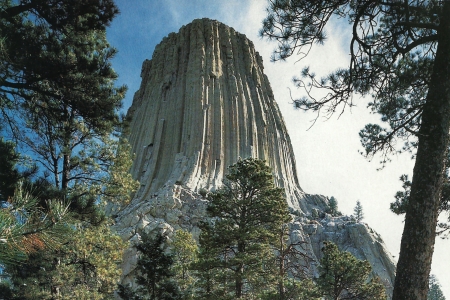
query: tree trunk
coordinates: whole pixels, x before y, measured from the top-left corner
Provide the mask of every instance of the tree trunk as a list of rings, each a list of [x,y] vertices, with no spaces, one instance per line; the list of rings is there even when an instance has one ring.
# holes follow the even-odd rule
[[[448,147],[448,140],[450,117],[450,17],[450,2],[445,1],[438,31],[438,44],[430,86],[422,115],[422,122],[419,134],[419,141],[409,202],[406,212],[404,229],[402,239],[393,296],[393,300],[427,300],[428,282],[435,242],[439,203],[445,169],[445,164]]]
[[[70,177],[70,155],[68,154],[64,154],[63,157],[63,168],[62,172],[61,189],[65,191],[67,191],[69,179]]]
[[[241,270],[244,269],[241,267],[237,272],[236,280],[235,285],[235,295],[237,299],[241,298],[242,296],[242,291],[243,283],[242,278],[242,274]]]
[[[285,296],[284,295],[285,289],[284,285],[285,265],[285,252],[283,240],[284,234],[284,230],[283,226],[282,226],[280,234],[280,241],[279,239],[280,244],[279,257],[280,257],[279,274],[279,281],[278,285],[279,293],[280,300],[284,300]]]
[[[72,129],[74,124],[73,115],[67,106],[65,109],[65,118],[67,123],[64,129],[63,144],[63,164],[62,168],[61,189],[67,191],[68,186],[70,178],[70,173],[71,169],[70,162],[72,149],[71,145],[72,139]]]
[[[238,299],[242,297],[243,286],[243,282],[244,264],[242,263],[240,263],[238,268],[236,271],[235,290],[235,297]],[[237,247],[238,249],[237,253],[239,254],[243,254],[241,253],[245,252],[245,245],[243,242],[239,242]]]

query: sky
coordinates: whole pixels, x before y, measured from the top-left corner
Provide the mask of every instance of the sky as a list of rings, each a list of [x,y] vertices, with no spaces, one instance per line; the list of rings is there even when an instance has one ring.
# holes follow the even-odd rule
[[[369,112],[366,107],[368,100],[355,95],[354,100],[356,106],[350,109],[346,108],[343,114],[335,114],[329,120],[320,116],[312,128],[312,122],[317,116],[313,113],[294,110],[291,98],[301,98],[305,93],[293,86],[292,77],[300,76],[300,72],[307,64],[319,77],[340,67],[346,67],[348,62],[349,32],[345,24],[333,22],[326,27],[327,39],[324,45],[314,45],[307,58],[298,61],[298,57],[293,57],[284,62],[271,62],[270,57],[277,44],[260,38],[258,34],[265,16],[266,0],[115,0],[121,13],[113,22],[107,33],[110,44],[120,50],[113,61],[113,66],[119,75],[118,84],[126,84],[129,89],[124,102],[124,111],[131,105],[133,95],[138,89],[141,81],[140,76],[142,62],[146,59],[151,59],[154,48],[163,38],[172,32],[178,32],[179,28],[198,18],[216,19],[244,34],[254,42],[256,50],[263,57],[265,72],[269,79],[277,102],[284,118],[294,148],[300,185],[306,193],[336,197],[341,213],[351,215],[358,199],[362,205],[366,223],[381,235],[393,257],[397,261],[400,245],[404,217],[393,214],[389,209],[389,205],[394,199],[394,194],[402,188],[399,178],[403,173],[411,176],[414,163],[407,153],[391,157],[392,161],[378,172],[380,156],[369,161],[359,154],[363,149],[359,141],[358,133],[366,124],[379,122],[380,116]],[[437,238],[431,273],[436,274],[446,298],[450,300],[450,262],[448,249],[450,241]]]

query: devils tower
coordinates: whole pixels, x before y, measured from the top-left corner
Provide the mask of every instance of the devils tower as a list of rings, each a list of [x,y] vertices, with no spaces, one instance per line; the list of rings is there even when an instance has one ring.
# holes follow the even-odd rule
[[[117,217],[117,229],[124,239],[136,242],[142,232],[161,232],[170,237],[174,230],[181,228],[199,235],[198,222],[203,219],[206,202],[201,195],[203,191],[212,190],[221,185],[228,166],[235,163],[240,158],[253,157],[265,160],[272,169],[276,184],[285,189],[287,202],[293,215],[291,226],[291,240],[306,242],[305,252],[317,262],[311,265],[311,275],[317,274],[317,266],[323,241],[332,241],[361,259],[367,259],[372,265],[374,274],[381,277],[387,289],[391,290],[394,277],[394,265],[380,237],[364,224],[356,223],[348,217],[333,217],[325,213],[329,200],[323,196],[306,194],[301,188],[297,176],[295,159],[288,133],[267,77],[263,72],[263,61],[250,40],[233,29],[217,21],[206,19],[200,19],[182,27],[178,33],[171,33],[155,48],[152,58],[143,63],[141,74],[142,81],[128,112],[131,121],[129,140],[136,155],[131,174],[141,184],[132,201]],[[131,246],[124,255],[123,280],[126,284],[133,281],[136,252]]]

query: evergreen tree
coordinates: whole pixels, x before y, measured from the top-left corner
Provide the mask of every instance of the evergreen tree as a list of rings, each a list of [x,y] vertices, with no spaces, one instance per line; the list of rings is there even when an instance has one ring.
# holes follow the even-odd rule
[[[21,299],[34,299],[39,295],[39,299],[48,299],[58,297],[82,296],[91,299],[109,299],[120,277],[119,264],[125,245],[117,235],[108,228],[112,222],[104,214],[107,203],[123,204],[128,202],[135,185],[125,185],[120,188],[121,180],[129,178],[128,170],[131,163],[128,145],[121,146],[121,140],[117,140],[117,147],[109,147],[104,163],[108,163],[107,158],[112,158],[112,163],[105,178],[101,180],[103,192],[95,191],[100,195],[92,194],[78,194],[77,201],[72,201],[64,207],[68,211],[73,211],[69,226],[75,230],[71,235],[66,237],[64,247],[55,250],[51,248],[45,251],[42,249],[19,266],[7,265],[6,271],[11,277],[14,289],[14,294]],[[56,211],[47,206],[44,210]],[[89,182],[85,181],[85,187],[89,188]],[[57,191],[57,195],[63,194]],[[93,179],[95,185],[95,177]]]
[[[20,156],[15,150],[15,145],[11,142],[6,141],[2,138],[0,138],[0,196],[0,201],[6,201],[13,196],[16,185],[20,179],[20,175],[18,169],[17,171],[16,164],[19,162]]]
[[[137,264],[136,269],[138,273],[136,277],[137,288],[133,291],[129,286],[119,285],[119,296],[125,299],[141,299],[162,300],[181,299],[180,291],[172,278],[176,275],[172,269],[174,262],[173,255],[165,252],[163,248],[165,237],[160,234],[156,238],[152,239],[148,234],[142,234],[142,243],[135,245],[140,254]]]
[[[194,286],[195,278],[192,270],[192,265],[196,262],[198,254],[198,247],[196,242],[191,233],[183,230],[177,230],[174,235],[172,244],[171,244],[174,261],[173,269],[175,273],[175,280],[177,285],[180,289],[183,299],[192,299],[194,291]]]
[[[368,280],[371,269],[370,264],[366,261],[357,260],[353,255],[348,252],[340,252],[336,245],[327,241],[322,249],[324,255],[320,262],[320,275],[317,281],[318,286],[321,293],[326,299],[340,300],[341,299],[367,299],[376,300],[387,299],[383,285],[376,279]]]
[[[26,0],[24,1],[1,1],[0,6],[0,28],[1,36],[0,59],[2,63],[0,69],[0,108],[4,114],[21,107],[29,107],[32,114],[37,107],[46,114],[55,117],[63,109],[79,113],[87,123],[95,127],[101,127],[105,121],[116,120],[115,111],[119,106],[126,87],[115,88],[112,84],[117,76],[111,67],[110,60],[117,51],[108,45],[105,38],[105,29],[119,12],[113,0],[76,1],[62,0],[52,0],[43,2],[39,0]],[[6,125],[17,119],[7,118]]]
[[[15,150],[15,145],[11,142],[0,139],[0,191],[0,265],[9,264],[16,264],[26,259],[29,254],[43,249],[49,247],[56,247],[66,240],[65,236],[71,231],[67,223],[71,220],[71,215],[68,210],[67,203],[55,197],[47,197],[44,204],[36,195],[36,189],[29,185],[29,176],[33,174],[34,168],[24,171],[19,171],[17,165],[22,158]]]
[[[122,259],[123,252],[127,245],[118,235],[111,231],[107,222],[100,225],[78,228],[67,238],[65,244],[56,250],[48,249],[39,251],[31,254],[29,259],[20,265],[7,266],[6,271],[11,277],[13,288],[14,299],[111,299],[121,275],[120,263]]]
[[[267,18],[263,22],[262,35],[280,42],[273,59],[284,59],[295,53],[310,53],[308,48],[315,44],[324,42],[326,36],[324,28],[332,17],[345,18],[352,25],[347,28],[351,34],[349,64],[348,68],[338,70],[319,80],[307,66],[302,72],[303,78],[294,80],[298,86],[306,89],[306,94],[311,95],[311,88],[325,88],[324,98],[305,97],[294,101],[296,107],[317,112],[322,111],[329,116],[336,111],[353,105],[354,93],[373,96],[373,100],[369,104],[370,109],[381,114],[385,127],[375,124],[368,124],[360,133],[361,141],[365,149],[365,154],[369,159],[379,152],[383,164],[389,160],[389,155],[398,151],[411,151],[415,158],[414,177],[406,213],[393,296],[393,300],[410,299],[426,299],[437,224],[449,142],[450,116],[450,95],[447,91],[450,85],[450,18],[450,1],[377,1],[373,0],[357,1],[300,1],[279,0],[270,2]],[[405,141],[403,149],[396,146],[397,139]]]
[[[104,223],[98,226],[90,226],[76,230],[73,239],[59,251],[65,255],[61,255],[61,260],[56,269],[55,284],[59,284],[59,295],[65,299],[111,299],[117,286],[122,271],[120,264],[122,261],[123,251],[129,246],[121,238],[111,230],[108,223]]]
[[[361,204],[359,200],[358,199],[355,207],[354,210],[354,215],[353,215],[357,222],[359,222],[364,218],[363,209]]]
[[[431,275],[429,281],[429,289],[427,297],[427,300],[444,300],[446,299],[441,289],[440,283],[438,282],[437,278],[433,275]]]
[[[328,213],[333,216],[338,216],[342,215],[340,211],[338,209],[338,202],[336,198],[332,196],[332,197],[329,198],[327,213]]]
[[[447,238],[450,233],[450,214],[448,214],[450,210],[450,185],[449,168],[447,167],[447,174],[445,180],[443,184],[442,192],[440,198],[439,208],[438,210],[439,214],[447,211],[447,217],[447,221],[438,223],[438,227],[437,234]],[[406,213],[406,210],[409,203],[409,199],[411,191],[411,187],[412,183],[409,179],[407,175],[403,175],[399,178],[402,183],[403,191],[398,191],[395,196],[395,201],[390,204],[391,211],[399,215]],[[449,158],[448,157],[446,165],[450,167]]]
[[[221,290],[214,293],[223,293],[222,300],[234,293],[234,298],[242,298],[245,293],[260,292],[267,287],[267,282],[274,276],[273,267],[273,253],[271,246],[277,244],[277,233],[282,225],[290,220],[290,216],[282,189],[275,187],[270,168],[261,160],[250,158],[238,161],[238,162],[230,167],[223,186],[215,191],[208,194],[209,203],[207,209],[211,222],[203,224],[200,239],[200,265],[203,266],[204,283],[208,284],[213,280],[220,280],[220,285],[214,288]],[[206,289],[213,287],[209,285]],[[212,292],[208,291],[210,297]]]
[[[116,138],[111,134],[121,125],[118,110],[121,106],[126,87],[114,87],[117,75],[113,70],[110,62],[117,51],[108,44],[106,37],[106,28],[118,11],[112,0],[81,2],[58,0],[43,3],[36,0],[18,2],[8,1],[1,3],[0,29],[4,38],[0,53],[2,77],[0,84],[0,100],[1,119],[6,126],[2,134],[6,134],[16,142],[19,152],[28,153],[32,156],[46,182],[51,182],[57,190],[61,191],[60,196],[70,200],[70,208],[84,214],[86,210],[94,210],[95,203],[100,200],[95,196],[106,192],[103,188],[109,169],[114,163],[112,159],[119,145]],[[132,189],[133,180],[128,179],[117,184]]]
[[[0,51],[0,113],[5,129],[1,132],[15,142],[19,151],[31,153],[40,170],[36,185],[39,190],[38,205],[44,215],[54,210],[47,203],[47,199],[64,199],[74,219],[70,227],[77,230],[68,238],[64,248],[35,252],[23,266],[8,265],[6,270],[13,280],[16,295],[21,299],[72,297],[82,297],[92,299],[111,298],[112,288],[118,279],[117,261],[123,248],[117,235],[108,229],[110,222],[105,215],[105,206],[109,203],[113,213],[128,201],[137,184],[128,173],[131,163],[130,148],[125,139],[120,137],[121,121],[118,112],[127,87],[114,87],[117,76],[109,63],[117,51],[107,43],[105,30],[118,11],[112,0],[77,1],[59,0],[42,1],[38,0],[21,1],[3,1],[0,5],[0,29],[2,37]],[[27,272],[34,265],[35,273]],[[62,286],[62,282],[71,282]]]
[[[228,281],[230,276],[228,270],[224,270],[221,266],[217,267],[220,263],[220,258],[218,258],[217,249],[215,249],[214,239],[216,239],[215,234],[208,223],[204,222],[200,226],[203,230],[199,237],[199,244],[200,244],[198,256],[198,260],[193,264],[192,269],[197,280],[195,283],[195,292],[194,299],[203,299],[207,300],[224,299],[233,299],[232,291],[232,287],[230,287]],[[226,260],[227,256],[222,258]]]
[[[22,188],[20,183],[11,197],[8,202],[0,201],[0,266],[4,266],[9,264],[14,265],[26,259],[31,254],[46,248],[54,248],[59,246],[67,240],[67,236],[72,231],[68,223],[72,220],[66,203],[56,199],[47,199],[46,204],[46,209],[40,206],[38,199]]]

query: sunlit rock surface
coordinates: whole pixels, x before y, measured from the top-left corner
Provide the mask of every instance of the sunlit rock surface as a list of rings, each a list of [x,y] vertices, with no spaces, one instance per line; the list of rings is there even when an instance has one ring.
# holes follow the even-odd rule
[[[380,237],[364,224],[355,223],[347,217],[333,218],[324,213],[328,205],[328,200],[325,196],[305,194],[300,187],[291,142],[267,77],[263,72],[263,62],[250,40],[233,29],[217,21],[202,18],[182,27],[178,33],[171,33],[156,47],[151,60],[146,60],[143,64],[141,75],[142,81],[140,88],[136,93],[128,114],[131,119],[131,133],[129,139],[136,156],[132,169],[132,175],[142,183],[130,205],[120,212],[117,219],[117,229],[123,238],[137,243],[142,232],[164,232],[169,242],[173,231],[181,228],[199,235],[198,222],[204,218],[206,203],[201,194],[220,186],[229,165],[234,164],[239,158],[254,157],[266,160],[273,171],[276,184],[286,190],[286,198],[294,218],[291,224],[291,240],[296,241],[305,241],[305,251],[313,260],[310,266],[311,276],[317,276],[317,266],[323,241],[330,240],[338,244],[340,248],[351,252],[361,259],[367,259],[372,264],[375,274],[381,277],[390,291],[394,278],[394,264]],[[126,252],[123,269],[123,283],[133,282],[136,251],[132,247]],[[312,211],[318,218],[312,218]]]

